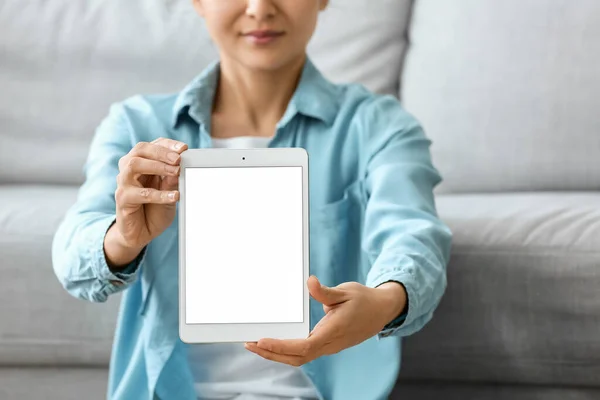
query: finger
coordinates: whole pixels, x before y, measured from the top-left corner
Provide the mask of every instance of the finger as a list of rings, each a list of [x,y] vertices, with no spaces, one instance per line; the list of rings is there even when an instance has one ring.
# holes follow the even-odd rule
[[[306,358],[314,348],[314,344],[306,339],[288,340],[284,340],[265,338],[267,339],[261,339],[257,342],[257,346],[262,349],[275,353],[280,354],[302,356]]]
[[[261,348],[254,343],[246,343],[245,348],[250,351],[268,360],[282,363],[298,367],[311,360],[309,360],[299,356],[278,354]]]
[[[152,203],[155,204],[171,204],[176,203],[179,199],[179,191],[161,191],[150,188],[140,188],[133,186],[123,188],[121,187],[117,189],[115,196],[117,204],[124,205],[128,204],[131,205],[148,204]]]
[[[158,190],[161,190],[160,186],[161,184],[162,177],[157,175],[147,175],[145,176],[149,177],[148,182],[146,185],[141,185],[144,187],[150,188]]]
[[[177,176],[164,176],[160,183],[160,190],[165,190],[169,191],[178,190],[179,184],[179,177]]]
[[[125,159],[120,167],[120,171],[125,174],[128,180],[136,179],[141,175],[175,176],[179,175],[181,167],[167,164],[159,161],[158,161],[135,156]]]
[[[186,150],[187,150],[188,146],[183,142],[167,138],[166,138],[160,137],[162,138],[158,138],[151,142],[151,143],[159,145],[166,148],[170,150],[173,150],[179,153],[179,154]]]
[[[346,294],[342,289],[332,288],[322,285],[315,276],[311,276],[307,281],[307,285],[311,296],[316,300],[326,306],[332,306],[346,301]]]
[[[139,157],[154,160],[173,165],[178,165],[182,156],[178,152],[156,143],[138,142],[125,158],[132,157]]]

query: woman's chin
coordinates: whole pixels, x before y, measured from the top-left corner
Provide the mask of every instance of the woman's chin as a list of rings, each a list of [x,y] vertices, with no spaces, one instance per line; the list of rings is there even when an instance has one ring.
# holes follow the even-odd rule
[[[290,52],[272,51],[265,51],[261,50],[244,51],[244,54],[239,54],[234,58],[237,59],[238,63],[251,70],[260,71],[275,71],[288,66],[303,59],[304,54],[297,56],[290,55]]]

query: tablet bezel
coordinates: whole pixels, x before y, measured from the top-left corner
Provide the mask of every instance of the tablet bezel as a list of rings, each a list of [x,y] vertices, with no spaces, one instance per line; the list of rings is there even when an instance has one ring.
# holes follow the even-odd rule
[[[302,339],[308,336],[310,328],[309,293],[306,284],[310,273],[309,258],[309,214],[308,155],[305,149],[298,148],[236,149],[209,149],[192,149],[181,153],[181,168],[179,180],[180,197],[178,211],[179,237],[179,333],[182,341],[189,344],[257,341],[264,337],[283,339]],[[297,323],[278,323],[186,324],[186,314],[185,255],[186,250],[185,235],[185,211],[186,205],[185,196],[186,168],[216,167],[291,167],[302,167],[303,261],[303,322]]]

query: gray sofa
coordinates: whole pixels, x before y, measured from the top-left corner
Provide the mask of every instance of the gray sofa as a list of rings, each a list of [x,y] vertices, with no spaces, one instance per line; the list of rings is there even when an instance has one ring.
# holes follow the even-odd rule
[[[434,162],[446,179],[436,193],[439,213],[455,232],[448,290],[432,322],[424,330],[406,340],[400,380],[392,399],[600,399],[600,78],[600,0],[334,0],[323,15],[310,50],[311,58],[333,81],[357,81],[378,92],[398,95],[407,109],[419,118],[432,141]],[[136,93],[176,92],[216,56],[202,23],[193,12],[189,0],[161,0],[2,0],[0,8],[0,399],[103,399],[112,337],[119,305],[118,296],[103,304],[89,304],[66,295],[53,274],[50,255],[52,236],[67,208],[74,202],[93,131],[112,103]]]

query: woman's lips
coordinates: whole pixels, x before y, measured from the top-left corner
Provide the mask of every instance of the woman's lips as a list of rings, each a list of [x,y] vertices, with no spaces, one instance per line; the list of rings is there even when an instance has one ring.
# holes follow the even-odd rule
[[[271,43],[275,41],[285,33],[280,31],[266,30],[256,31],[249,32],[243,35],[247,40],[254,44],[263,45]]]

